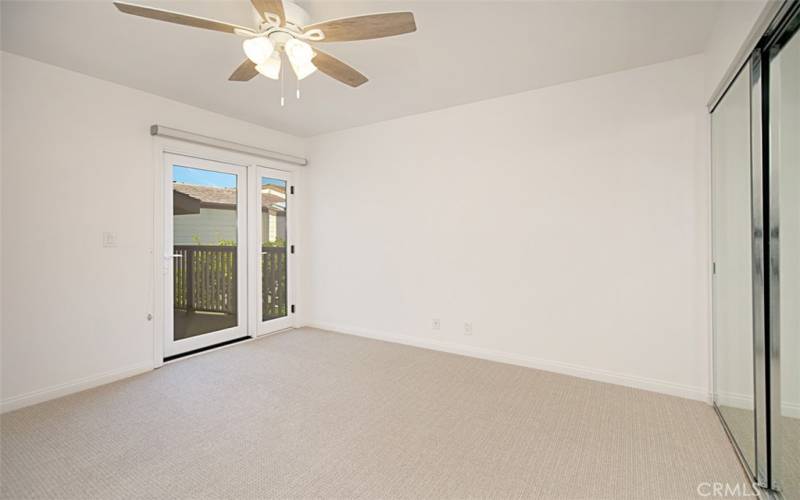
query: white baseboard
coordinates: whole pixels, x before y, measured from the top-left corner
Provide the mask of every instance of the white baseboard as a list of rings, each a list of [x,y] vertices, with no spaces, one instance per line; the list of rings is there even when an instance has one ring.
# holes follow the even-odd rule
[[[87,377],[16,396],[11,397],[0,401],[0,413],[4,413],[21,408],[78,392],[106,384],[152,370],[154,365],[149,361],[129,366],[125,368]]]
[[[640,389],[711,403],[711,397],[708,390],[700,387],[688,386],[660,380],[625,374],[567,363],[537,358],[500,351],[492,350],[451,342],[401,335],[318,321],[309,321],[307,326],[313,328],[423,348],[483,359],[553,372],[603,382]]]
[[[718,406],[725,406],[743,410],[754,411],[754,403],[752,395],[733,393],[721,393],[716,395],[716,401]],[[800,418],[800,404],[791,402],[782,402],[780,406],[781,416],[792,418]]]
[[[754,396],[740,393],[717,393],[715,397],[718,406],[725,406],[737,409],[754,411]]]
[[[800,404],[794,403],[785,402],[781,404],[781,412],[783,416],[791,418],[800,419]]]

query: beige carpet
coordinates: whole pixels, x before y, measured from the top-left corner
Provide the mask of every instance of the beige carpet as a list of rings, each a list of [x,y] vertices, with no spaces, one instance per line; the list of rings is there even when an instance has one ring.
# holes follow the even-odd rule
[[[800,419],[782,415],[780,422],[778,448],[778,462],[779,473],[782,491],[784,495],[784,500],[800,500]]]
[[[144,375],[4,415],[1,419],[2,498],[257,498],[270,497],[644,499],[696,499],[699,482],[743,483],[746,479],[711,407],[702,403],[535,370],[310,329],[302,329],[180,361]]]
[[[775,453],[778,479],[784,500],[800,500],[800,419],[781,415],[776,437],[777,449]],[[726,414],[726,421],[729,419]]]

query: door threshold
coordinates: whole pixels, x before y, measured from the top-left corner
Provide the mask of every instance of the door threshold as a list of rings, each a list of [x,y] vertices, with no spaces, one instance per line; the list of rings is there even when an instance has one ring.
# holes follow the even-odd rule
[[[205,347],[166,357],[163,359],[163,363],[166,364],[203,354],[216,350],[228,347],[232,345],[262,339],[294,330],[296,327],[291,326],[286,328],[272,332],[253,336],[246,336],[231,340]]]
[[[288,326],[288,327],[270,332],[261,334],[256,334],[256,336],[252,338],[255,339],[261,339],[280,334],[288,332],[297,328],[293,326]]]
[[[185,358],[204,353],[209,351],[218,349],[241,342],[254,339],[252,337],[248,336],[244,336],[239,338],[230,340],[209,346],[196,349],[166,357],[163,360],[165,364],[176,360]]]

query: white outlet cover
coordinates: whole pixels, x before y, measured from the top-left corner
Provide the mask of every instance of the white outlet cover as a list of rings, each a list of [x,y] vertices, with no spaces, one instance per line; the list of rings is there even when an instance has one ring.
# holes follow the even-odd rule
[[[432,322],[432,328],[435,330],[439,330],[441,326],[440,320],[438,319],[433,319]]]
[[[465,323],[464,326],[464,334],[467,335],[471,335],[472,333],[472,324],[470,323]]]

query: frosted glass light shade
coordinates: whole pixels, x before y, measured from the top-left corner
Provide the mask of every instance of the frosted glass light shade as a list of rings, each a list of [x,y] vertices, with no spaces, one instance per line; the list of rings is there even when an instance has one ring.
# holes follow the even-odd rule
[[[275,52],[261,64],[256,65],[255,69],[263,75],[271,79],[276,80],[280,78],[281,60],[279,53]]]
[[[259,65],[263,63],[270,57],[274,50],[273,44],[266,37],[256,37],[247,39],[243,43],[243,49],[246,55],[251,61],[257,65]]]
[[[292,38],[285,43],[285,50],[288,57],[293,65],[299,65],[305,63],[310,62],[314,55],[313,50],[310,45],[298,39]]]
[[[299,81],[314,73],[317,69],[316,67],[310,60],[306,62],[302,62],[298,64],[294,63],[290,58],[291,65]]]

